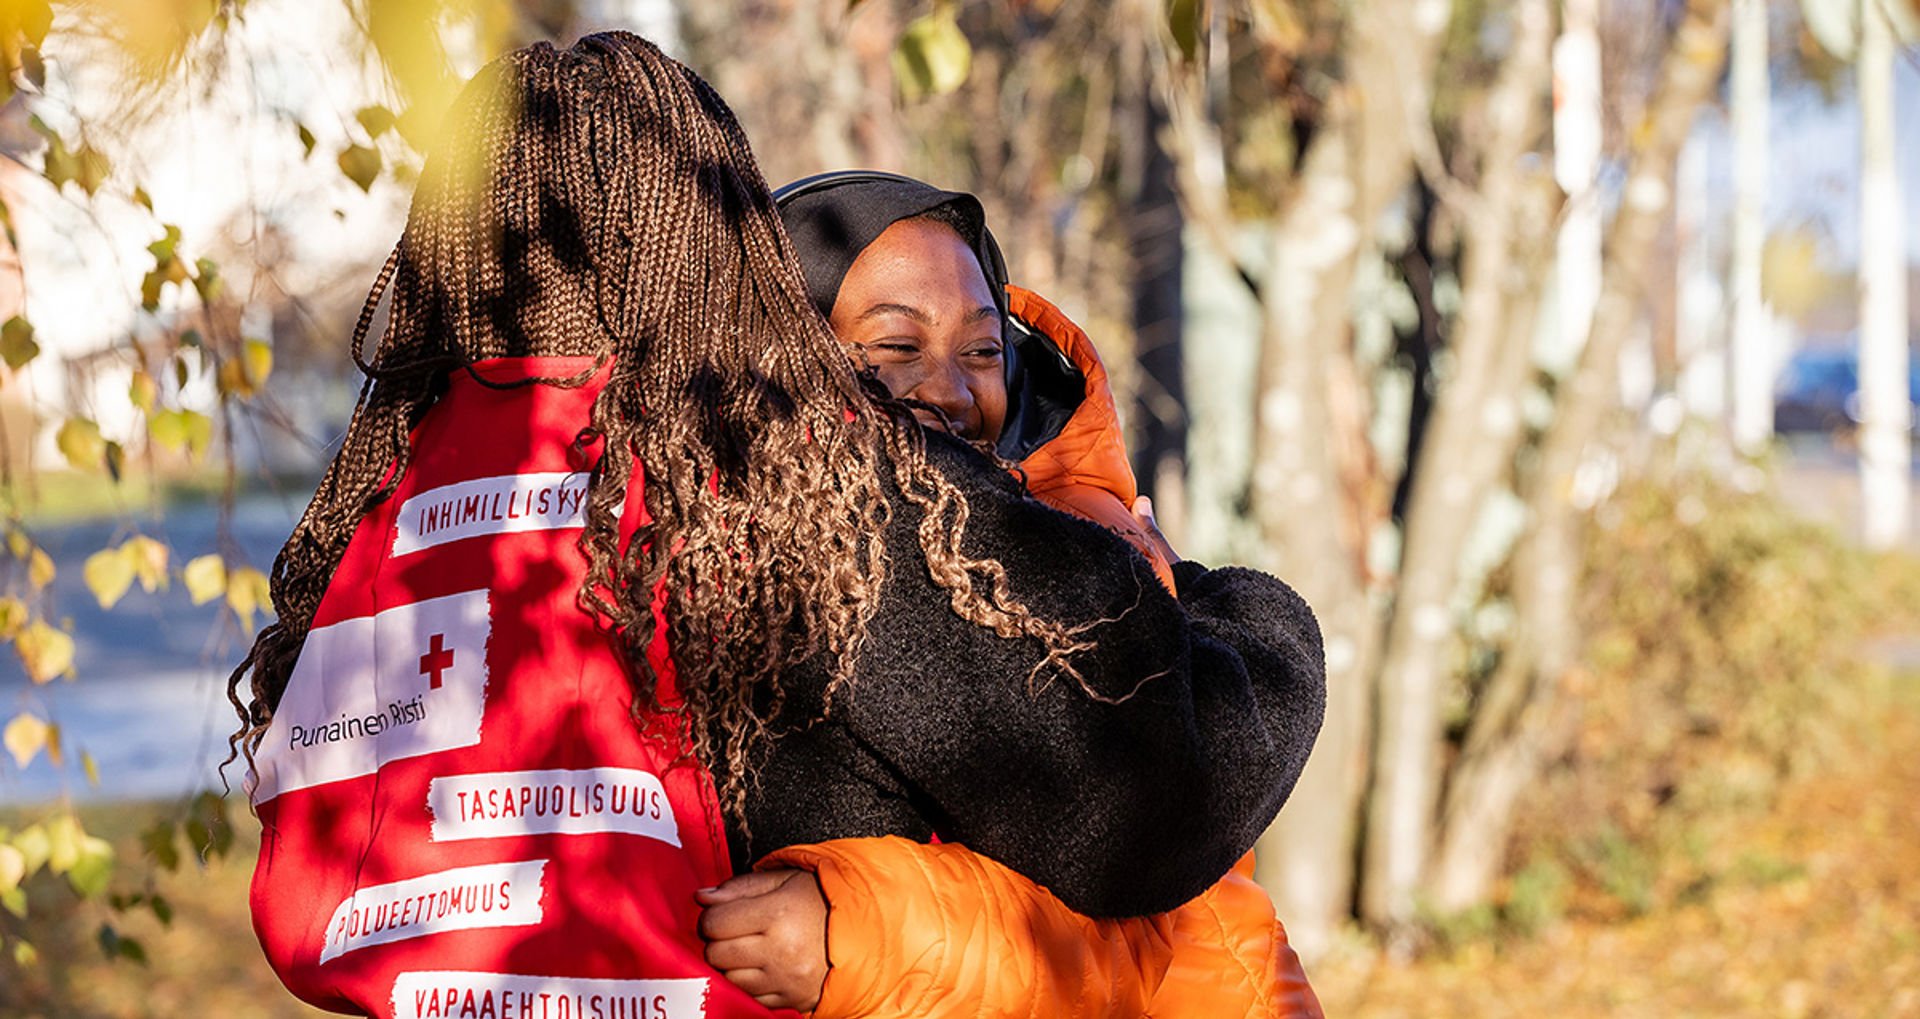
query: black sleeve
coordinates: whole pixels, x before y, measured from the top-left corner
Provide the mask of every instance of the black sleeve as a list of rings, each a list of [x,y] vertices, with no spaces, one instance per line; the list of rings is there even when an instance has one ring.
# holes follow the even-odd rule
[[[1082,637],[1093,645],[1072,660],[1082,679],[1050,673],[1028,680],[1044,653],[1036,640],[1003,638],[956,615],[929,576],[915,532],[919,515],[899,504],[887,539],[893,568],[853,683],[835,696],[829,720],[782,739],[765,774],[784,775],[823,746],[872,757],[894,788],[842,789],[819,806],[878,805],[848,811],[857,819],[889,804],[908,804],[944,839],[966,844],[1046,886],[1077,912],[1093,916],[1148,915],[1179,906],[1219,879],[1252,845],[1290,793],[1315,739],[1324,709],[1324,669],[1318,628],[1307,605],[1282,582],[1251,570],[1229,569],[1195,573],[1176,601],[1133,548],[1102,527],[1040,505],[984,459],[939,437],[930,437],[930,458],[964,490],[972,509],[965,540],[970,554],[996,557],[1008,569],[1014,594],[1044,619],[1092,626]],[[762,797],[749,810],[756,856],[786,844],[857,834],[825,814],[802,818]],[[760,838],[762,823],[782,829],[782,838]]]

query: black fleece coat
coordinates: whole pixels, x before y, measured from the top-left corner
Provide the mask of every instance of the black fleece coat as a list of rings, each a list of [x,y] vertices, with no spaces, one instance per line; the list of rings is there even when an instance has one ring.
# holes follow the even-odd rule
[[[848,837],[892,835],[963,843],[1045,886],[1076,912],[1095,917],[1149,915],[1178,907],[1217,881],[1247,851],[1279,810],[1302,770],[1323,719],[1325,684],[1321,635],[1309,606],[1283,582],[1254,570],[1177,565],[1177,601],[1134,548],[1103,527],[1044,506],[980,454],[943,435],[928,434],[929,459],[964,491],[971,506],[965,549],[1005,564],[1014,594],[1042,617],[1070,624],[1093,622],[1091,648],[1072,659],[1088,686],[1116,704],[1097,699],[1070,676],[1027,677],[1045,654],[1036,640],[1003,638],[956,615],[928,574],[916,533],[920,514],[900,498],[887,537],[892,570],[853,681],[836,693],[825,719],[817,722],[825,669],[802,669],[789,680],[790,700],[746,811],[750,840],[734,824],[729,834],[738,867],[782,847]]]

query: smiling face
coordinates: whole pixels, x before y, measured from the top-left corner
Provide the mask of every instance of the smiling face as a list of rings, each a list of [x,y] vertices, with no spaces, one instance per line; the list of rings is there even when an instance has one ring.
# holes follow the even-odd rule
[[[937,408],[949,419],[953,433],[974,441],[997,441],[1006,418],[1007,399],[1001,319],[991,290],[974,252],[952,227],[932,219],[916,218],[894,223],[859,254],[842,281],[829,322],[840,340],[859,346],[885,386],[897,398],[914,400]],[[926,426],[945,429],[949,423],[918,407],[915,413]]]

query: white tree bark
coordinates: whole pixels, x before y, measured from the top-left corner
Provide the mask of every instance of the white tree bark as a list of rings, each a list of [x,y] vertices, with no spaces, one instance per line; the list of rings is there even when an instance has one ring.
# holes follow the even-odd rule
[[[1731,430],[1737,449],[1753,456],[1765,450],[1772,437],[1772,394],[1775,363],[1773,323],[1762,290],[1762,267],[1766,235],[1765,216],[1768,188],[1770,102],[1768,0],[1733,0],[1730,100],[1735,159],[1731,294],[1733,307],[1730,349],[1732,359]]]
[[[1502,478],[1523,433],[1520,394],[1530,360],[1530,343],[1502,342],[1531,334],[1506,328],[1528,288],[1530,266],[1516,264],[1514,237],[1526,194],[1522,155],[1534,146],[1545,122],[1554,21],[1548,0],[1525,0],[1514,7],[1515,43],[1487,100],[1488,133],[1477,190],[1461,212],[1465,234],[1461,307],[1449,344],[1455,365],[1434,406],[1405,514],[1405,541],[1399,585],[1378,678],[1378,731],[1361,900],[1363,916],[1389,929],[1403,927],[1415,919],[1416,899],[1432,851],[1441,779],[1443,724],[1440,707],[1451,677],[1455,628],[1451,603],[1459,584],[1461,551],[1488,491]]]
[[[1875,0],[1862,0],[1861,35],[1856,67],[1862,133],[1861,248],[1859,259],[1860,339],[1859,371],[1861,415],[1860,452],[1864,539],[1870,547],[1890,548],[1905,540],[1908,531],[1911,461],[1908,323],[1906,292],[1907,259],[1902,234],[1902,200],[1895,164],[1895,122],[1892,68],[1894,43],[1890,24]]]
[[[1552,52],[1555,100],[1553,130],[1555,177],[1566,197],[1562,222],[1556,245],[1556,277],[1557,325],[1554,348],[1547,359],[1549,370],[1561,371],[1570,366],[1586,340],[1601,288],[1602,209],[1595,185],[1601,156],[1603,134],[1601,100],[1602,74],[1598,22],[1598,0],[1566,0],[1562,5],[1562,27]]]

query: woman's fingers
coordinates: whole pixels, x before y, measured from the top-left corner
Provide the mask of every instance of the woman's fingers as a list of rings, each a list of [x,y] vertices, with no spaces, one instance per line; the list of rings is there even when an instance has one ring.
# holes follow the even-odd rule
[[[699,922],[699,933],[707,941],[706,956],[708,963],[764,1005],[810,1009],[817,1003],[826,973],[826,903],[814,875],[800,870],[780,870],[740,876],[713,890],[704,890],[697,896],[705,906]]]
[[[738,970],[764,970],[773,958],[766,938],[758,934],[742,937],[709,942],[706,947],[705,956],[710,965],[723,972]]]
[[[768,871],[743,874],[731,878],[716,887],[696,890],[695,899],[703,905],[711,905],[766,894],[776,889],[794,874],[799,872],[789,869],[777,869]]]

